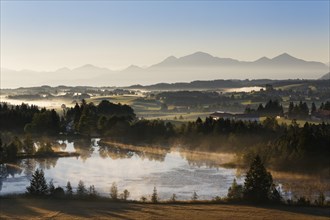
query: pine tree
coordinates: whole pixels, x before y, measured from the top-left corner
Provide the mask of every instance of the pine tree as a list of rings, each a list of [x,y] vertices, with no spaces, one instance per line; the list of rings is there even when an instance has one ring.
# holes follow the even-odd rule
[[[72,196],[73,195],[73,191],[70,181],[68,181],[66,187],[66,193],[68,196]]]
[[[97,192],[94,185],[91,185],[89,188],[89,196],[94,197],[98,196],[97,195]]]
[[[154,187],[152,196],[151,197],[151,202],[153,203],[157,203],[158,201],[158,196],[156,187]]]
[[[84,183],[81,179],[78,184],[77,191],[77,195],[81,197],[86,195],[86,193],[87,191]]]
[[[227,197],[232,200],[238,200],[242,198],[243,192],[243,186],[238,184],[237,183],[235,177],[231,186],[228,190],[228,192]]]
[[[253,161],[247,174],[245,179],[243,195],[246,200],[249,200],[255,202],[261,202],[269,200],[269,196],[271,192],[271,188],[273,184],[273,180],[271,175],[265,168],[258,154]]]
[[[55,187],[53,183],[53,179],[52,178],[49,182],[48,187],[48,191],[50,195],[53,195],[55,190]]]
[[[48,189],[47,184],[45,179],[43,170],[41,169],[37,169],[32,176],[32,178],[30,181],[30,185],[31,186],[27,187],[27,192],[33,195],[44,195],[46,194]]]

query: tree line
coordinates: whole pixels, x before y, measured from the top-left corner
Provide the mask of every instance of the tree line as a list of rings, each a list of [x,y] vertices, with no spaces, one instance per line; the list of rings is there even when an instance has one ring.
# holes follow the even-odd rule
[[[247,161],[258,153],[276,168],[283,169],[288,166],[292,168],[301,166],[303,169],[307,166],[312,168],[319,167],[323,169],[330,169],[326,157],[330,158],[330,124],[323,123],[316,125],[307,123],[300,128],[294,120],[291,125],[279,124],[275,117],[268,117],[262,122],[233,120],[221,118],[218,120],[208,117],[203,120],[199,117],[196,121],[192,121],[176,126],[172,123],[159,120],[153,120],[137,119],[133,109],[127,105],[116,104],[103,100],[97,105],[83,101],[71,108],[66,108],[62,118],[53,110],[39,109],[33,106],[24,105],[9,108],[6,104],[1,105],[1,115],[12,113],[16,115],[29,115],[29,121],[18,123],[19,127],[25,127],[26,134],[55,134],[59,131],[69,134],[77,134],[88,137],[95,136],[106,138],[126,143],[160,144],[167,147],[178,142],[188,148],[209,151],[227,151],[242,154],[241,162]],[[21,141],[16,137],[10,142],[1,144],[0,150],[7,158],[14,159],[18,152],[34,152],[32,140],[25,140]],[[281,112],[281,106],[278,102],[270,100],[263,109],[273,109]],[[44,151],[51,151],[51,146],[43,146]],[[7,123],[14,119],[9,117],[4,119]],[[322,108],[326,108],[329,104],[325,103]],[[301,106],[305,106],[302,102]]]

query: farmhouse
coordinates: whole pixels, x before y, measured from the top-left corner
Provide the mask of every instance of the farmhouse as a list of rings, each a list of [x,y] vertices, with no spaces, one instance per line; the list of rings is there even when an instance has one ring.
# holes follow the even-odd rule
[[[259,116],[256,114],[235,114],[229,113],[218,111],[211,114],[210,115],[214,120],[218,120],[222,118],[223,119],[235,120],[248,121],[259,121]]]

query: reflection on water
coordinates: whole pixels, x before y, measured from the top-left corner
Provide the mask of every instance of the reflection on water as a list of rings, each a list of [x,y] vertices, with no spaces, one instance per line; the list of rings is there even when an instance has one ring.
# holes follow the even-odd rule
[[[180,151],[161,148],[153,148],[130,146],[118,144],[101,144],[98,139],[87,140],[61,141],[53,142],[53,149],[59,151],[78,152],[80,157],[36,159],[24,159],[15,164],[10,164],[0,165],[0,194],[24,192],[35,169],[40,168],[44,169],[47,180],[53,179],[54,185],[64,187],[69,180],[73,186],[77,186],[79,180],[83,180],[86,186],[95,185],[97,191],[104,196],[108,196],[110,187],[113,182],[116,182],[120,192],[127,188],[131,195],[130,199],[138,199],[142,196],[150,196],[155,185],[158,190],[160,198],[167,201],[174,192],[180,200],[190,199],[195,190],[201,199],[211,199],[217,196],[225,197],[234,178],[237,178],[238,183],[243,183],[244,176],[237,176],[237,169],[224,168],[218,165],[232,159],[232,155],[220,154],[201,153],[189,151]],[[289,189],[287,186],[282,189]]]

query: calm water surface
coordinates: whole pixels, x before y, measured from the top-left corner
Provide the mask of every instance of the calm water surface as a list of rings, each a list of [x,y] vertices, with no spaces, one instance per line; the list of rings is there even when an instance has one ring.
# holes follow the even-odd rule
[[[92,139],[90,142],[85,140],[71,142],[67,141],[59,141],[56,145],[55,150],[81,153],[79,157],[40,159],[24,159],[15,164],[7,164],[0,169],[0,194],[17,193],[25,192],[31,177],[35,169],[40,168],[44,170],[47,181],[53,179],[54,185],[64,187],[69,180],[75,189],[80,179],[84,182],[87,188],[91,185],[94,185],[98,193],[104,196],[108,196],[112,182],[116,182],[120,193],[126,188],[130,193],[130,199],[140,199],[141,195],[148,198],[151,194],[154,186],[157,187],[158,193],[161,200],[168,200],[174,192],[177,196],[178,200],[187,200],[191,199],[193,192],[196,191],[200,199],[211,199],[217,196],[223,197],[227,195],[227,191],[235,177],[238,183],[244,183],[244,176],[238,176],[237,169],[224,168],[209,161],[207,162],[188,156],[182,152],[166,150],[155,151],[152,147],[150,151],[132,151],[132,149],[124,149],[113,146],[100,146],[97,139]],[[292,195],[290,187],[286,190],[282,190],[285,197],[290,198]]]

